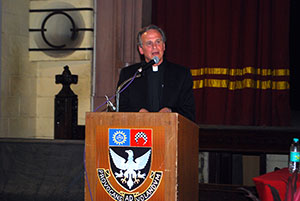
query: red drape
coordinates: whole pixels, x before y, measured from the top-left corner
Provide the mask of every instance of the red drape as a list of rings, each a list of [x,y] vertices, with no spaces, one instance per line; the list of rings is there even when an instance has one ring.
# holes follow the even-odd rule
[[[162,0],[153,0],[152,11],[152,22],[165,30],[167,36],[166,51],[166,56],[168,60],[190,67],[194,80],[194,87],[196,106],[197,122],[203,124],[279,126],[287,126],[290,122],[289,95],[289,0]]]

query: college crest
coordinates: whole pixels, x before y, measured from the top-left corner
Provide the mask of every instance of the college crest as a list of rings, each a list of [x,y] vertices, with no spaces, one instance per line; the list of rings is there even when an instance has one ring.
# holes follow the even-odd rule
[[[148,200],[155,192],[159,186],[162,178],[162,171],[151,170],[152,156],[153,129],[133,129],[108,128],[108,147],[109,169],[102,168],[98,168],[98,177],[101,184],[105,191],[115,200]],[[138,189],[144,184],[146,180],[150,181],[146,189],[141,192]],[[116,186],[111,183],[117,183],[123,190],[118,191]],[[117,182],[112,182],[113,180]]]

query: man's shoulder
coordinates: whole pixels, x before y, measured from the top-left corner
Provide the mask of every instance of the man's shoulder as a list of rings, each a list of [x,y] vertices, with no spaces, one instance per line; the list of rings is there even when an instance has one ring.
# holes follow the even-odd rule
[[[125,73],[129,73],[136,72],[138,68],[143,64],[141,63],[137,63],[127,66],[123,67],[121,70]]]
[[[121,70],[118,83],[118,86],[126,80],[133,77],[137,71],[138,69],[141,65],[141,63],[138,63],[128,66],[123,67]]]
[[[190,71],[190,69],[182,65],[174,63],[167,61],[167,68],[170,68],[170,71],[181,73]]]

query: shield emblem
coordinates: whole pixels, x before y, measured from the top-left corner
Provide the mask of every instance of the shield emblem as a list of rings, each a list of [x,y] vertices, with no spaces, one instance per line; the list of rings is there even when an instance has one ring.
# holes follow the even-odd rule
[[[109,152],[110,168],[113,175],[118,184],[128,191],[131,192],[143,184],[149,173],[151,165],[152,157],[152,129],[121,129],[109,128]]]

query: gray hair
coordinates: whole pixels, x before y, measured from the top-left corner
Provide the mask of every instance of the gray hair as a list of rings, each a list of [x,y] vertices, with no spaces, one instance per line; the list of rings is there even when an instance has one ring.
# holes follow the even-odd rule
[[[162,29],[155,25],[149,25],[145,27],[140,31],[138,32],[137,39],[137,45],[141,47],[142,47],[142,42],[141,38],[142,34],[143,34],[149,30],[152,30],[150,29],[156,30],[161,34],[163,42],[165,43],[166,41],[166,37],[164,31]]]

